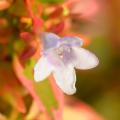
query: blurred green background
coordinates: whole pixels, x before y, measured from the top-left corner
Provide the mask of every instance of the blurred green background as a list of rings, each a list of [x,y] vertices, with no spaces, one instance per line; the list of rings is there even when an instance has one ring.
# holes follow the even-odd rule
[[[74,29],[88,36],[92,39],[91,43],[87,48],[95,53],[98,57],[100,62],[99,66],[91,70],[83,71],[77,71],[77,85],[76,83],[77,88],[77,92],[75,96],[76,97],[84,101],[89,104],[95,108],[95,110],[109,120],[120,120],[120,1],[118,0],[98,0],[99,5],[99,11],[95,17],[90,23],[84,24],[86,22],[80,22],[73,20],[74,23],[75,21],[75,25]]]

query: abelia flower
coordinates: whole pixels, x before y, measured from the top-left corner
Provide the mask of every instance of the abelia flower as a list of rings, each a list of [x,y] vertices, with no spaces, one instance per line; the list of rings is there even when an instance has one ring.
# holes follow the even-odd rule
[[[82,70],[89,69],[96,67],[98,64],[98,58],[92,53],[85,49],[80,47],[81,45],[82,47],[83,42],[80,38],[76,37],[65,37],[61,38],[55,34],[51,33],[43,33],[42,36],[43,46],[42,55],[40,59],[38,61],[34,68],[34,77],[35,81],[41,81],[45,79],[52,73],[57,85],[61,88],[63,92],[70,95],[70,94],[74,94],[76,91],[75,85],[76,81],[76,77],[75,70],[74,68],[79,69],[84,69]]]

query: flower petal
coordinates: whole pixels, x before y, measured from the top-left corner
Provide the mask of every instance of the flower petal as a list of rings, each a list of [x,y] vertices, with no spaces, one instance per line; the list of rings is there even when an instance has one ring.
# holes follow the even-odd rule
[[[92,53],[87,50],[83,49],[85,48],[73,47],[73,50],[76,57],[74,63],[73,63],[76,68],[79,69],[89,69],[93,68],[97,66],[99,62],[98,58]]]
[[[60,70],[60,67],[58,70],[56,67],[56,69],[53,73],[55,79],[57,84],[65,93],[70,95],[75,93],[76,91],[75,85],[76,79],[76,75],[73,67],[69,65],[70,66],[66,66],[63,68],[62,66]]]
[[[46,32],[42,34],[43,46],[44,50],[45,50],[56,47],[58,43],[58,41],[60,38],[60,37],[53,33],[48,33]]]
[[[41,57],[37,63],[34,68],[34,77],[35,81],[41,81],[45,79],[45,78],[49,76],[53,69],[51,65],[49,63],[45,57]]]
[[[45,55],[50,64],[52,64],[52,66],[56,67],[60,68],[59,67],[61,68],[62,67],[64,67],[64,63],[63,62],[57,54],[55,50],[53,48],[52,50],[48,50]]]
[[[82,40],[78,37],[65,37],[61,39],[61,42],[67,44],[71,45],[72,46],[79,46],[79,47],[83,45],[83,40]]]

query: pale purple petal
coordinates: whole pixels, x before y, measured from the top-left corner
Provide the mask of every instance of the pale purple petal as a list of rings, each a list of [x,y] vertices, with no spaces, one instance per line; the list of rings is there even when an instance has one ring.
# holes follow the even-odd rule
[[[75,53],[76,58],[73,63],[75,67],[75,68],[80,69],[89,69],[93,68],[97,66],[99,62],[98,58],[92,53],[87,50],[83,49],[85,48],[73,47],[74,55]]]
[[[34,77],[35,81],[41,81],[48,77],[51,73],[53,69],[53,68],[46,58],[45,57],[41,57],[37,63],[34,68]]]
[[[58,68],[62,66],[63,68],[64,64],[63,62],[57,54],[55,50],[51,50],[45,54],[46,57],[50,64],[55,67],[59,67]]]
[[[76,76],[73,66],[72,66],[68,65],[70,66],[66,66],[63,68],[64,67],[58,68],[57,67],[53,73],[54,77],[56,81],[56,83],[64,92],[65,93],[71,95],[75,93],[76,91],[75,85],[76,81]]]
[[[79,46],[79,47],[83,45],[83,40],[78,37],[63,37],[65,38],[61,38],[60,41],[61,43],[70,45],[71,46]]]
[[[61,38],[60,37],[53,33],[48,33],[46,32],[42,34],[43,48],[45,50],[56,47],[59,41],[57,41]]]

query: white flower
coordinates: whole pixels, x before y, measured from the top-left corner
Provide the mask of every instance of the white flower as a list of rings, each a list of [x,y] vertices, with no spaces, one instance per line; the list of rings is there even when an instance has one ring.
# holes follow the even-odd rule
[[[37,81],[41,81],[48,77],[51,73],[52,73],[58,86],[67,94],[74,94],[76,91],[75,85],[76,81],[76,76],[74,68],[79,69],[90,69],[97,66],[98,64],[98,58],[93,54],[87,50],[84,50],[86,49],[80,47],[83,43],[81,39],[77,37],[67,37],[61,38],[58,36],[52,33],[43,33],[42,37],[43,43],[43,49],[41,58],[38,61],[34,68],[34,79]]]

